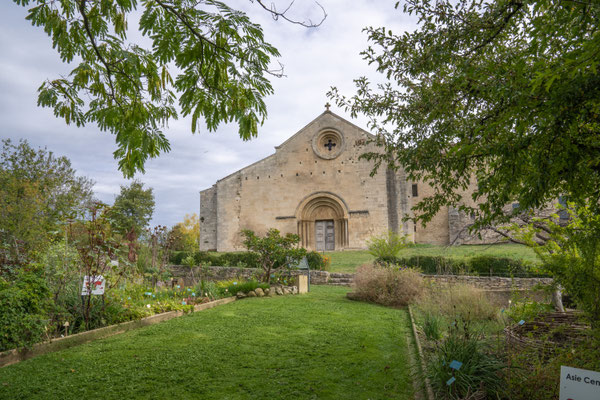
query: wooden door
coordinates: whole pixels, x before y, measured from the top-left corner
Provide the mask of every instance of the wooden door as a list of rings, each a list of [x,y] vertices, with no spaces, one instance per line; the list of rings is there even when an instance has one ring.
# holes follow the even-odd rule
[[[333,251],[335,248],[335,240],[334,221],[332,220],[327,220],[325,226],[325,249],[328,251]]]
[[[335,249],[335,241],[334,220],[321,220],[319,221],[315,221],[315,242],[317,251],[330,251]]]

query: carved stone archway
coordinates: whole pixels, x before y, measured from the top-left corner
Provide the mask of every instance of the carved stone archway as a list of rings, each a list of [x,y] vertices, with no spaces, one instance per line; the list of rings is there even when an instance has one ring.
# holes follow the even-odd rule
[[[296,214],[298,234],[301,239],[302,246],[309,249],[316,249],[316,221],[332,221],[335,240],[335,249],[342,249],[348,247],[348,209],[344,201],[338,196],[329,192],[316,192],[303,199],[297,207]]]

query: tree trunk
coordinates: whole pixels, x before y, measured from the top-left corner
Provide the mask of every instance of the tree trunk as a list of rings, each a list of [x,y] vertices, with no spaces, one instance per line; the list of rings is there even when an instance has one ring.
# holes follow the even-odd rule
[[[128,240],[127,244],[129,248],[128,257],[129,261],[133,263],[137,261],[137,254],[136,250],[137,246],[137,236],[133,227],[132,227],[130,231],[126,234],[126,240]]]

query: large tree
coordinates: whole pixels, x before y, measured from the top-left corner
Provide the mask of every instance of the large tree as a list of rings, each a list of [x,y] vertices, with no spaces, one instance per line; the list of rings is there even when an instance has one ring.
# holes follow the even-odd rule
[[[184,215],[184,221],[176,224],[172,227],[171,231],[174,241],[172,248],[177,251],[195,251],[199,250],[200,222],[198,215],[194,213]]]
[[[409,0],[402,3],[404,12],[417,17],[418,29],[397,35],[385,28],[366,28],[372,45],[362,54],[384,77],[384,84],[373,85],[367,77],[356,79],[357,93],[351,97],[344,97],[334,88],[329,95],[355,115],[364,114],[370,117],[370,127],[378,136],[376,140],[385,150],[366,156],[379,164],[404,167],[410,179],[427,181],[435,187],[434,195],[419,202],[415,209],[419,219],[426,222],[443,206],[459,206],[464,212],[477,214],[476,226],[483,226],[509,218],[504,208],[508,202],[519,202],[515,213],[540,207],[562,194],[581,199],[591,199],[592,207],[598,207],[600,196],[600,76],[597,68],[600,61],[600,3],[595,1],[539,0],[436,0]],[[472,199],[481,204],[475,210],[464,202],[464,189],[477,183]]]
[[[170,149],[169,142],[163,132],[169,120],[178,117],[174,103],[177,98],[183,116],[192,116],[192,131],[197,131],[198,120],[203,120],[209,130],[215,130],[221,122],[238,122],[240,138],[246,140],[257,135],[257,126],[263,122],[266,115],[265,97],[273,92],[268,75],[281,75],[281,71],[269,71],[270,58],[279,56],[278,51],[264,40],[262,29],[244,14],[219,1],[204,0],[12,0],[17,4],[29,8],[28,20],[35,26],[41,27],[50,37],[62,60],[76,65],[68,76],[47,80],[39,89],[38,105],[53,108],[56,116],[79,126],[92,123],[115,135],[118,148],[114,153],[125,176],[130,177],[137,171],[144,171],[144,161]],[[139,18],[138,24],[142,39],[132,40],[136,36],[128,27],[134,15]],[[285,14],[256,0],[258,4],[277,17],[287,18]],[[314,25],[309,21],[303,25]]]
[[[116,197],[111,212],[112,225],[115,230],[125,236],[130,235],[130,240],[136,240],[147,226],[154,212],[155,202],[152,188],[144,188],[144,184],[138,180],[133,180],[129,186],[121,185],[120,192]]]
[[[2,140],[2,151],[0,155],[0,264],[5,264],[10,259],[14,260],[23,256],[36,256],[32,252],[43,250],[50,239],[62,231],[67,220],[80,217],[84,214],[86,206],[91,202],[93,182],[86,177],[78,176],[66,157],[58,157],[46,149],[33,149],[26,140],[14,145],[10,140]]]

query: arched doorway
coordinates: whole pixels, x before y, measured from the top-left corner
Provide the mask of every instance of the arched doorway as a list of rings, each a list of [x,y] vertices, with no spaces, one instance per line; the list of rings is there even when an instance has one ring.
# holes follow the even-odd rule
[[[298,223],[298,234],[301,238],[301,242],[303,247],[320,251],[340,249],[348,247],[348,213],[347,208],[343,200],[338,196],[332,193],[326,192],[318,192],[312,194],[301,201],[297,209],[296,216]]]

